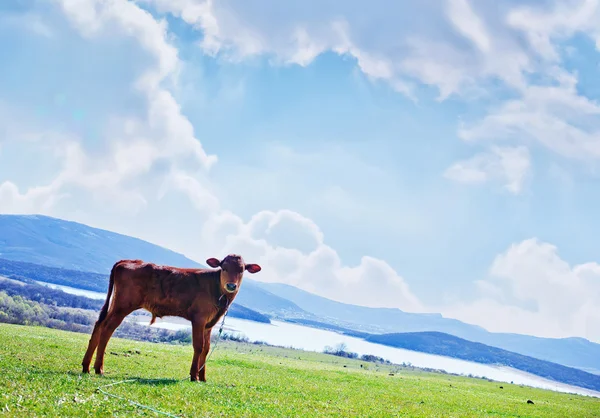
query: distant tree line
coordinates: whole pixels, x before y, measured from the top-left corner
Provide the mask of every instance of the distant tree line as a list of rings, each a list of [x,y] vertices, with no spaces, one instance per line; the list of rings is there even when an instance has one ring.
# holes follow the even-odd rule
[[[358,338],[365,338],[372,334],[366,332],[360,331],[355,330],[337,325],[303,318],[286,318],[285,321],[287,322],[300,324],[315,328],[334,331],[342,334]]]
[[[104,302],[82,296],[69,294],[59,289],[55,289],[38,284],[27,278],[21,278],[25,280],[19,283],[11,280],[0,279],[0,322],[17,324],[42,326],[76,332],[91,333],[99,312]],[[114,336],[142,341],[171,343],[192,344],[191,330],[182,330],[176,331],[141,325],[127,317],[115,332]],[[232,305],[229,312],[229,316],[270,323],[269,318],[257,312],[239,305]],[[223,333],[222,338],[232,340],[244,342],[248,339],[235,334]]]
[[[256,322],[267,323],[271,323],[270,318],[267,316],[258,312],[241,305],[234,303],[230,307],[228,311],[228,316],[243,319],[251,320]]]
[[[61,307],[68,307],[85,309],[90,310],[100,310],[105,301],[67,293],[59,289],[55,289],[32,282],[25,284],[7,280],[0,280],[0,291],[3,291],[10,296],[20,295],[27,299],[43,304]]]
[[[0,258],[0,274],[13,279],[28,282],[32,280],[61,285],[104,293],[108,290],[108,275],[51,267],[25,262],[9,260]]]
[[[31,300],[19,295],[10,295],[5,291],[0,291],[0,322],[24,325],[42,326],[51,328],[84,333],[91,333],[98,316],[96,312],[88,310],[50,305]],[[189,331],[174,331],[147,327],[126,319],[117,329],[114,336],[141,341],[187,344],[191,342],[191,335]]]
[[[91,312],[73,308],[65,308],[42,304],[25,298],[19,295],[9,295],[4,291],[0,291],[0,322],[25,325],[35,325],[80,332],[87,332],[93,324],[95,320]]]
[[[334,347],[326,346],[323,351],[324,353],[341,357],[353,359],[359,359],[363,361],[376,363],[389,364],[393,364],[388,360],[383,358],[375,355],[369,354],[365,354],[361,356],[354,352],[347,351],[347,345],[342,342]]]

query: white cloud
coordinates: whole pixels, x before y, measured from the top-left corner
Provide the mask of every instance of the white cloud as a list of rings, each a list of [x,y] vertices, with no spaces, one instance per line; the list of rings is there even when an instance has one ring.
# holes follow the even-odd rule
[[[544,64],[536,75],[536,81],[528,84],[516,98],[500,103],[481,120],[462,127],[459,131],[459,136],[466,141],[519,141],[539,144],[564,157],[581,160],[596,160],[600,158],[600,106],[597,101],[588,98],[579,91],[577,73],[568,71],[561,67],[563,57],[573,47],[561,44],[577,34],[587,36],[596,42],[596,48],[600,50],[600,3],[596,0],[553,2],[549,5],[519,6],[510,11],[507,16],[508,25],[525,36],[531,50],[535,51]]]
[[[473,303],[456,305],[443,311],[446,315],[467,321],[476,318],[478,323],[489,330],[499,332],[516,332],[540,336],[561,337],[579,335],[600,342],[600,265],[594,262],[571,266],[559,256],[556,246],[532,238],[510,246],[505,252],[497,256],[491,266],[488,279],[478,282],[482,297]]]
[[[481,184],[491,180],[498,180],[504,183],[504,187],[510,192],[514,194],[518,194],[522,191],[523,183],[529,170],[530,166],[529,154],[528,149],[522,146],[514,147],[501,147],[493,146],[489,152],[478,154],[467,160],[461,161],[454,164],[445,171],[444,175],[449,179],[468,184]]]
[[[205,249],[199,250],[203,253],[214,251],[220,254],[240,251],[248,261],[261,263],[266,267],[256,279],[263,281],[287,283],[297,287],[335,300],[369,306],[380,306],[400,308],[409,311],[422,311],[423,307],[419,300],[410,290],[406,282],[385,261],[365,256],[357,266],[346,266],[334,249],[325,244],[322,232],[314,222],[295,212],[285,210],[275,212],[263,211],[256,214],[247,222],[232,214],[219,214],[206,222],[202,235]],[[286,238],[284,243],[280,242],[282,237]],[[302,251],[297,247],[306,247]],[[277,229],[279,234],[273,236]]]
[[[146,96],[147,114],[146,119],[113,115],[104,142],[103,153],[93,153],[83,147],[79,138],[65,135],[58,136],[54,143],[58,158],[62,161],[62,171],[47,185],[21,193],[13,183],[6,182],[0,187],[1,211],[50,213],[59,216],[66,214],[52,207],[56,200],[70,190],[90,197],[98,202],[97,208],[115,207],[128,217],[151,209],[148,202],[156,203],[172,197],[175,190],[186,196],[197,211],[199,222],[181,233],[189,235],[199,232],[194,243],[183,251],[195,259],[197,254],[220,256],[232,252],[242,253],[248,261],[262,263],[265,267],[257,279],[274,282],[286,282],[337,300],[376,306],[397,307],[413,311],[421,309],[421,305],[402,278],[386,262],[365,256],[357,266],[345,266],[336,251],[325,244],[323,232],[312,220],[290,210],[261,211],[246,222],[233,213],[222,208],[209,180],[207,170],[216,160],[216,156],[208,156],[194,135],[193,125],[180,113],[179,106],[164,84],[176,77],[178,65],[177,50],[168,42],[164,22],[158,22],[134,3],[123,0],[100,1],[88,0],[83,1],[63,0],[58,3],[75,28],[92,42],[102,36],[130,36],[137,40],[142,48],[156,58],[155,64],[133,83]],[[139,236],[152,234],[143,228],[137,231]]]
[[[33,187],[25,192],[21,192],[16,184],[10,181],[5,181],[0,184],[0,209],[1,213],[21,214],[46,213],[50,213],[55,205],[61,198],[65,197],[65,194],[60,194],[56,192],[57,188],[55,183],[45,186]]]
[[[600,108],[599,104],[578,94],[573,80],[568,80],[563,85],[542,87],[536,86],[528,87],[521,98],[504,103],[479,122],[463,127],[459,135],[465,140],[470,141],[519,139],[540,144],[562,156],[582,160],[600,158]]]
[[[522,5],[512,10],[507,17],[507,22],[510,26],[523,32],[532,48],[542,56],[551,61],[560,61],[560,53],[552,41],[563,40],[571,36],[576,32],[586,32],[598,40],[599,31],[597,26],[600,19],[600,9],[598,0],[568,0],[554,2],[535,7],[530,5]]]
[[[460,33],[470,40],[484,53],[489,51],[491,46],[491,42],[484,23],[480,18],[473,10],[467,0],[450,0],[448,3],[448,13],[451,21]]]
[[[195,138],[193,126],[182,114],[178,104],[165,85],[176,80],[179,63],[176,48],[168,42],[166,22],[155,20],[152,15],[132,2],[125,0],[100,1],[96,0],[55,0],[73,27],[93,45],[94,40],[106,37],[130,37],[136,40],[141,48],[154,58],[154,63],[132,83],[146,99],[145,118],[116,115],[106,115],[110,122],[105,133],[104,146],[100,152],[91,153],[85,149],[80,138],[62,133],[53,136],[50,141],[63,163],[63,169],[50,185],[40,189],[45,193],[61,194],[67,189],[75,187],[88,191],[96,199],[122,205],[130,211],[137,212],[145,206],[147,198],[140,193],[139,184],[132,184],[143,178],[148,181],[157,168],[169,173],[166,179],[168,184],[182,190],[191,187],[186,176],[193,176],[200,180],[212,164],[216,162],[216,156],[207,154],[199,141]],[[33,189],[26,193],[19,193],[8,183],[4,186],[5,196],[12,196],[10,200],[34,211],[42,211],[49,208],[39,197],[41,190]],[[12,129],[9,140],[17,138],[24,140],[32,135]],[[200,191],[196,189],[194,199],[198,201]],[[161,164],[167,164],[167,169],[161,168]],[[180,170],[187,170],[185,175]],[[10,124],[2,123],[10,128]]]
[[[199,214],[213,213],[219,210],[220,206],[219,201],[213,193],[207,181],[203,181],[181,170],[174,169],[166,176],[158,192],[158,198],[163,199],[168,190],[178,190],[186,195]]]
[[[482,120],[460,130],[459,135],[466,139],[488,138],[527,141],[533,139],[562,154],[576,158],[584,156],[597,158],[600,152],[597,136],[596,104],[578,94],[575,87],[576,78],[561,68],[562,56],[566,49],[556,45],[580,32],[590,37],[600,46],[600,9],[596,0],[502,3],[449,0],[432,5],[426,2],[367,3],[361,0],[354,0],[309,10],[301,1],[275,2],[184,0],[143,0],[160,12],[171,13],[204,33],[200,46],[204,51],[238,60],[255,56],[269,56],[274,63],[307,65],[320,55],[329,51],[353,57],[361,71],[370,78],[385,80],[393,88],[416,100],[418,85],[434,86],[439,92],[438,100],[443,100],[454,94],[484,97],[489,94],[485,87],[497,88],[498,81],[518,97],[501,105]],[[470,182],[483,182],[490,177],[480,166],[488,158],[479,155],[466,162],[459,162],[448,172],[451,176]],[[515,194],[520,191],[525,159],[519,158],[520,166],[510,168],[506,188]],[[376,21],[377,31],[372,30]]]
[[[253,216],[249,224],[249,232],[251,237],[256,240],[264,240],[269,242],[275,247],[281,247],[294,248],[304,252],[310,252],[323,244],[324,236],[322,232],[316,224],[311,220],[302,216],[295,212],[287,210],[281,210],[276,212],[268,211],[262,211]]]
[[[153,170],[162,163],[186,169],[199,180],[216,160],[216,156],[206,154],[200,142],[195,138],[193,126],[181,112],[179,106],[172,95],[163,85],[176,77],[178,68],[177,50],[168,42],[165,22],[155,20],[152,15],[127,0],[112,0],[107,2],[96,0],[56,0],[68,19],[81,34],[91,40],[107,36],[119,36],[132,37],[139,42],[140,47],[156,59],[154,64],[134,82],[134,86],[146,97],[146,119],[113,115],[104,141],[108,152],[91,154],[84,149],[79,138],[63,139],[68,135],[56,135],[59,139],[52,139],[64,165],[61,173],[47,186],[24,193],[18,193],[13,185],[7,183],[4,187],[4,196],[14,209],[43,212],[48,211],[60,196],[64,196],[65,190],[73,187],[85,190],[100,202],[120,205],[129,212],[138,212],[146,206],[147,200],[132,182],[145,176],[148,182]],[[173,169],[167,181],[181,189],[190,188],[185,176]],[[52,193],[56,195],[43,199],[39,196]]]
[[[371,78],[387,80],[391,86],[411,95],[415,80],[439,88],[441,98],[472,88],[477,82],[486,82],[497,78],[513,88],[522,88],[525,84],[523,73],[534,69],[536,52],[523,45],[515,28],[505,23],[511,9],[505,6],[490,8],[488,3],[451,0],[433,5],[428,3],[400,2],[392,3],[380,1],[373,3],[355,0],[310,9],[301,1],[255,3],[237,0],[219,2],[200,0],[142,0],[163,12],[169,12],[201,30],[204,36],[200,46],[211,54],[221,53],[237,60],[250,56],[265,55],[272,56],[279,62],[307,65],[319,55],[329,51],[353,57],[362,71]]]
[[[200,142],[195,138],[193,126],[181,113],[180,108],[173,96],[163,85],[177,75],[179,64],[176,48],[168,42],[166,22],[155,20],[152,15],[132,2],[125,0],[113,0],[106,2],[98,0],[57,0],[61,5],[66,15],[82,34],[89,37],[102,36],[115,36],[115,30],[126,36],[132,36],[138,41],[142,48],[154,56],[157,64],[152,67],[136,81],[136,86],[147,96],[147,121],[141,123],[149,132],[134,132],[139,135],[150,135],[159,148],[156,150],[158,155],[166,155],[190,156],[195,159],[197,166],[208,168],[216,161],[216,157],[205,153]],[[138,121],[126,121],[130,126]]]

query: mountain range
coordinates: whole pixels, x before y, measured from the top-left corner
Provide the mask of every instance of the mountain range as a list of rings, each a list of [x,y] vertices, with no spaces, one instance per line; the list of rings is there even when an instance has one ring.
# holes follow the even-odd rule
[[[430,332],[444,333],[452,336],[594,373],[600,374],[600,345],[578,337],[555,339],[508,333],[492,333],[479,326],[469,324],[437,314],[424,314],[404,312],[398,309],[365,307],[337,302],[302,290],[286,284],[262,282],[244,277],[244,284],[236,300],[237,304],[266,315],[273,319],[289,320],[323,328],[352,330],[358,333],[386,334]],[[108,274],[115,261],[126,258],[138,258],[161,264],[189,267],[204,267],[203,265],[173,251],[139,239],[69,221],[38,215],[0,215],[0,259],[12,262],[12,274],[26,266],[29,270],[37,265],[45,266],[44,281],[100,292],[106,292]],[[70,270],[69,283],[56,281],[61,274],[60,269]],[[56,269],[54,273],[48,273],[48,267]]]

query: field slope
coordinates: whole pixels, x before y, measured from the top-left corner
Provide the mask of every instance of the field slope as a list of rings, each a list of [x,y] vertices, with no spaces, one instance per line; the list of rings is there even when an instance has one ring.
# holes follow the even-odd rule
[[[192,347],[134,342],[129,340],[113,339],[109,345],[104,377],[79,374],[79,363],[87,342],[87,335],[41,328],[0,324],[0,388],[0,409],[4,416],[155,416],[152,412],[140,409],[123,401],[108,397],[96,391],[98,386],[130,378],[138,380],[106,389],[111,392],[180,416],[247,416],[251,417],[278,416],[352,416],[469,417],[487,416],[502,417],[581,417],[600,416],[600,403],[597,399],[460,377],[398,369],[314,353],[227,342],[219,345],[207,367],[208,384],[179,380],[187,376]],[[535,404],[526,404],[530,398]]]

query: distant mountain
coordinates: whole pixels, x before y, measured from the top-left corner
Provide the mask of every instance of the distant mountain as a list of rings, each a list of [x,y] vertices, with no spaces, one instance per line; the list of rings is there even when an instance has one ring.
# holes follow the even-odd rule
[[[469,334],[457,335],[466,338],[470,338],[475,341],[507,350],[545,360],[555,362],[600,375],[600,345],[592,342],[583,338],[574,337],[566,338],[544,338],[525,335],[506,333],[500,333],[480,332],[469,336]]]
[[[451,357],[479,363],[508,366],[552,380],[597,391],[600,391],[600,376],[577,369],[519,354],[483,344],[469,341],[447,334],[435,332],[420,332],[418,333],[403,333],[371,335],[365,338],[367,341],[410,350]]]
[[[600,373],[600,345],[581,338],[549,339],[515,334],[491,333],[480,327],[444,317],[439,314],[417,314],[404,312],[398,309],[370,308],[336,302],[284,284],[264,283],[246,278],[236,302],[240,305],[271,317],[302,322],[313,326],[346,329],[367,333],[399,333],[429,331],[447,333],[467,340],[481,343],[529,356],[593,372]],[[182,255],[161,247],[138,239],[72,222],[44,216],[0,215],[0,259],[5,259],[0,264],[0,275],[19,274],[25,277],[36,274],[37,280],[102,292],[107,290],[107,275],[115,261],[125,258],[138,258],[162,264],[193,267],[203,267]],[[61,268],[53,271],[47,267]]]
[[[53,267],[21,261],[7,260],[0,257],[0,275],[21,281],[28,282],[32,280],[66,286],[103,293],[106,293],[108,286],[108,274],[95,273],[78,270],[70,270],[58,267]]]
[[[286,284],[274,283],[256,283],[264,290],[293,302],[301,308],[314,314],[322,321],[354,329],[370,332],[415,332],[427,330],[433,330],[455,335],[476,332],[476,331],[487,332],[479,326],[467,324],[457,320],[445,318],[440,313],[423,314],[407,313],[398,309],[386,308],[371,308],[337,302],[305,291]]]
[[[440,314],[416,314],[404,312],[398,309],[370,308],[336,302],[285,284],[275,283],[256,283],[264,290],[293,302],[302,309],[318,316],[318,321],[368,333],[403,333],[432,331],[450,334],[464,339],[489,345],[516,353],[581,369],[593,373],[600,374],[600,345],[581,338],[543,338],[518,334],[490,332],[481,327],[464,323],[455,319],[445,318]],[[309,320],[303,322],[309,325]]]
[[[158,264],[176,265],[182,267],[197,267],[201,265],[180,254],[154,244],[135,238],[87,226],[79,223],[38,215],[0,215],[0,258],[74,270],[99,273],[109,273],[114,263],[122,258],[140,258],[150,260]]]
[[[302,309],[292,302],[279,296],[273,294],[257,285],[257,282],[247,278],[244,278],[240,292],[234,301],[256,311],[275,317],[285,317],[289,316],[293,317],[314,318],[314,315]]]

